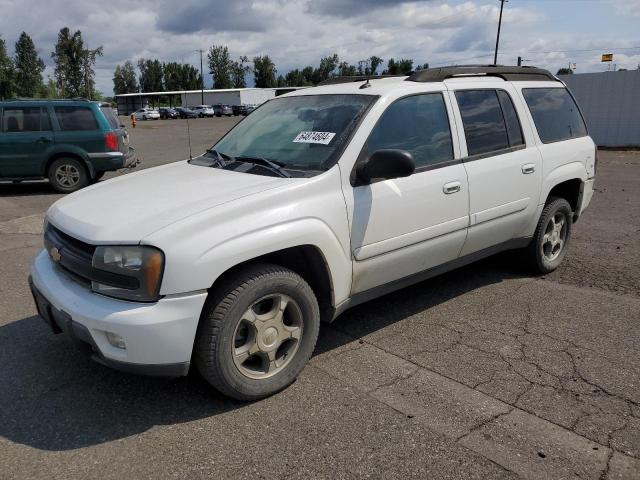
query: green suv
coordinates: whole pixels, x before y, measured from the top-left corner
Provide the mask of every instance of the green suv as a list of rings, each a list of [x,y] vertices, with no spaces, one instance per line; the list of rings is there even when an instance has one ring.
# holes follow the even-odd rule
[[[64,193],[72,192],[100,179],[105,172],[133,166],[138,162],[133,150],[129,145],[128,133],[108,104],[83,100],[31,100],[11,100],[0,102],[0,180],[20,181],[47,178],[55,190]]]

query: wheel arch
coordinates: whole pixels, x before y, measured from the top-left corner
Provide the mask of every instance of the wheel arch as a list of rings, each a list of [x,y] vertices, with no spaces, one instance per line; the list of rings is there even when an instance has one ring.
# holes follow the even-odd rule
[[[249,259],[231,267],[219,275],[208,290],[209,294],[215,292],[217,288],[238,271],[248,265],[270,263],[292,270],[299,275],[308,283],[315,294],[319,305],[322,322],[329,322],[333,317],[335,301],[333,285],[329,266],[322,252],[316,245],[304,244],[275,251]]]
[[[63,151],[59,151],[51,154],[45,163],[43,172],[43,177],[47,177],[51,164],[56,160],[62,158],[73,158],[79,161],[84,167],[86,171],[89,178],[91,179],[95,177],[95,170],[91,164],[81,154],[76,152]]]

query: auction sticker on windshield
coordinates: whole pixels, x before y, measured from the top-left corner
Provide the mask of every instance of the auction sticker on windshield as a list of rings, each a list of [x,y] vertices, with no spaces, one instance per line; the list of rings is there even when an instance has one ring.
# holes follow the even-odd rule
[[[303,131],[298,134],[293,141],[293,143],[307,143],[328,145],[331,141],[336,133],[330,132]]]

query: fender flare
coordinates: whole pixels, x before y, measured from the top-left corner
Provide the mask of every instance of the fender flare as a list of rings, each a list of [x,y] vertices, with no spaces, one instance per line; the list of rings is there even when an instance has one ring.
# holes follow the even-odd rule
[[[269,227],[243,233],[226,239],[203,252],[196,260],[194,269],[208,273],[207,279],[208,285],[213,285],[220,276],[235,266],[278,251],[307,245],[316,248],[320,253],[327,269],[332,291],[332,303],[338,304],[348,298],[351,286],[352,269],[349,246],[343,246],[336,235],[326,223],[316,218],[303,218],[289,222],[274,224]]]

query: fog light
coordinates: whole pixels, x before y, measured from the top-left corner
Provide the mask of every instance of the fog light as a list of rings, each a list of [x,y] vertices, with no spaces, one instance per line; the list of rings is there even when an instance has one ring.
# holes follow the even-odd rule
[[[106,335],[107,339],[111,345],[117,348],[122,349],[126,349],[126,345],[124,340],[120,335],[110,332],[106,332]]]

